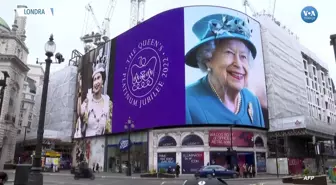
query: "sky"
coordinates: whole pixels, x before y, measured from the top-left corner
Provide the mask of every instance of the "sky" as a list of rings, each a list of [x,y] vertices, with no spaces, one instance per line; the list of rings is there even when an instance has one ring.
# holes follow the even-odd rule
[[[98,21],[101,24],[104,18],[110,0],[10,0],[0,0],[1,7],[0,16],[11,26],[14,21],[14,10],[17,5],[26,5],[30,8],[54,8],[54,16],[29,16],[27,19],[27,38],[26,43],[29,49],[28,63],[35,64],[38,57],[40,62],[45,58],[44,53],[44,45],[52,32],[57,48],[56,52],[61,52],[65,58],[64,64],[56,64],[52,66],[52,72],[60,69],[67,65],[70,58],[72,50],[76,49],[83,53],[83,45],[79,38],[85,34],[83,32],[85,11],[85,6],[90,2]],[[336,25],[334,22],[336,15],[334,8],[336,5],[336,0],[277,0],[274,12],[274,17],[278,20],[297,35],[298,35],[302,44],[315,53],[323,61],[328,64],[331,75],[336,82],[336,65],[333,50],[329,43],[329,36],[336,33]],[[227,7],[246,12],[242,0],[146,0],[145,9],[145,20],[163,11],[178,7],[193,5],[214,5]],[[130,25],[130,20],[131,0],[117,0],[110,26],[111,37],[114,37],[129,29]],[[307,6],[312,6],[316,8],[318,12],[318,18],[315,22],[310,24],[303,22],[300,16],[302,9]],[[269,12],[273,12],[274,0],[249,0],[250,3],[254,10],[259,12],[265,10]],[[88,24],[86,24],[87,32],[96,31],[97,27],[91,16]],[[247,14],[252,15],[251,10],[247,9]]]

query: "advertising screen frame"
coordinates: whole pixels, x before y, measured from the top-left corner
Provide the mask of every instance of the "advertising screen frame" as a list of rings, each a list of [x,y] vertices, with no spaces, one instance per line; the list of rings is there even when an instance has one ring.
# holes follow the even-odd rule
[[[106,75],[103,92],[109,96],[112,106],[110,106],[111,114],[111,127],[110,131],[91,135],[85,137],[76,135],[76,129],[78,126],[78,116],[75,121],[74,138],[85,138],[125,132],[124,125],[128,118],[131,118],[135,126],[133,130],[137,131],[155,128],[162,128],[192,126],[196,127],[208,125],[209,126],[230,126],[252,128],[267,130],[269,126],[264,63],[261,35],[260,31],[261,27],[259,22],[253,18],[239,11],[225,7],[205,5],[206,6],[188,6],[168,10],[156,15],[114,38],[110,42],[110,49],[108,54],[108,60],[105,71]],[[191,71],[187,65],[190,52],[212,39],[209,37],[207,41],[197,38],[197,31],[196,27],[200,26],[199,22],[209,16],[216,20],[216,13],[225,16],[232,21],[236,19],[242,21],[248,22],[254,25],[253,32],[249,30],[249,34],[256,36],[258,43],[251,42],[257,49],[256,55],[253,49],[249,50],[251,54],[257,61],[257,68],[251,68],[253,76],[257,79],[249,80],[249,84],[257,84],[252,87],[246,86],[247,95],[243,93],[238,93],[244,97],[240,99],[243,113],[233,117],[226,120],[218,120],[221,110],[209,111],[207,106],[193,106],[202,108],[195,111],[189,109],[188,105],[191,101],[187,92],[188,86],[194,83],[199,79],[203,78],[205,74],[196,66]],[[148,49],[152,50],[156,53],[158,63],[154,64],[160,64],[161,68],[153,68],[153,71],[161,71],[161,77],[156,77],[154,73],[147,73],[149,77],[157,80],[156,87],[150,88],[153,89],[160,87],[161,92],[153,95],[158,96],[151,99],[147,106],[139,107],[126,106],[129,99],[125,98],[125,92],[122,88],[124,84],[123,79],[128,72],[122,72],[129,67],[134,66],[131,60],[127,59],[141,54],[145,57],[151,55],[151,52],[141,53],[140,43],[149,45],[152,43],[160,43]],[[97,60],[101,46],[85,54],[81,59],[79,73],[86,73],[86,80],[87,82],[91,73],[87,70],[85,59],[94,52],[94,57],[91,56],[89,60]],[[188,112],[195,115],[203,114],[200,112],[212,112],[211,115],[207,113],[188,124]],[[213,100],[207,103],[214,105],[214,101],[218,101],[218,97],[212,91]],[[241,37],[240,40],[244,40],[244,43],[248,42],[250,37]],[[165,21],[175,16],[175,21],[172,23],[167,23],[173,21]],[[165,31],[158,32],[164,25],[166,27]],[[82,92],[80,101],[84,101],[85,97]],[[174,36],[174,43],[169,39],[170,35]],[[197,12],[203,12],[196,17],[192,16]],[[187,75],[193,73],[192,81]],[[160,81],[162,75],[169,77]],[[223,19],[223,24],[229,23]],[[240,34],[240,33],[230,30],[235,34]],[[146,65],[149,63],[151,58],[149,57]],[[142,80],[145,78],[139,77],[138,80]],[[152,31],[144,31],[149,29],[149,26]],[[262,88],[261,92],[255,91]],[[166,71],[162,71],[169,65]],[[261,85],[256,82],[262,81]],[[149,67],[147,72],[151,72]],[[206,34],[205,30],[200,29]],[[88,83],[83,81],[81,84]],[[136,77],[136,71],[133,77]],[[135,95],[140,97],[141,93],[137,95]],[[231,121],[240,119],[240,121]],[[232,112],[227,114],[233,115]],[[144,86],[145,91],[147,86]],[[133,41],[129,40],[131,37]]]

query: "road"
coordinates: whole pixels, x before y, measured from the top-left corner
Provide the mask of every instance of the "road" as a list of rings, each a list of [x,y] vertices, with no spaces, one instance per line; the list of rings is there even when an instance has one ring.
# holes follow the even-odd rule
[[[180,185],[189,184],[186,182],[194,181],[194,178],[190,178],[190,180],[178,179],[145,179],[126,177],[124,178],[98,177],[94,180],[86,179],[74,180],[73,176],[61,176],[55,175],[57,176],[44,176],[44,185],[121,185],[119,184],[126,185]],[[238,179],[234,180],[228,180],[228,185],[278,185],[283,184],[278,180],[267,180],[247,179]],[[14,174],[9,174],[9,179],[12,180],[14,179]],[[13,182],[9,182],[8,185],[13,184]]]

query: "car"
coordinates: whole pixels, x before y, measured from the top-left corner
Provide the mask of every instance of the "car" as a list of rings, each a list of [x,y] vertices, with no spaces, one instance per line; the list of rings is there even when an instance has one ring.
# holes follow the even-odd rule
[[[235,171],[233,170],[229,170],[226,168],[222,166],[218,165],[208,165],[210,166],[205,166],[201,168],[195,173],[195,177],[198,178],[203,178],[207,177],[208,178],[212,177],[229,178],[237,178],[239,174]]]

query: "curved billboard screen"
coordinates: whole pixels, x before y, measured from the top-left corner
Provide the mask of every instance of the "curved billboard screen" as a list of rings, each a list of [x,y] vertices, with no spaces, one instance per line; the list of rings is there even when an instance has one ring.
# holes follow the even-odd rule
[[[88,53],[83,57],[80,69],[82,89],[81,99],[78,105],[80,109],[76,125],[78,129],[76,138],[113,133],[125,132],[125,124],[130,117],[133,122],[136,130],[166,126],[201,125],[207,124],[212,125],[242,125],[261,128],[268,127],[267,103],[260,24],[255,20],[240,12],[222,7],[206,6],[194,6],[170,10],[157,15],[138,25],[113,39],[104,45]]]

